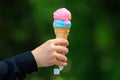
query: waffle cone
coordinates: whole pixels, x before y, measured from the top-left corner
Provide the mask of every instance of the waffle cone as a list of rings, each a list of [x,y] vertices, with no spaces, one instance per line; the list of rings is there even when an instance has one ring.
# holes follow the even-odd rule
[[[63,27],[65,28],[61,27],[56,27],[58,28],[54,28],[55,34],[57,39],[58,38],[62,38],[67,39],[70,29],[70,28]]]

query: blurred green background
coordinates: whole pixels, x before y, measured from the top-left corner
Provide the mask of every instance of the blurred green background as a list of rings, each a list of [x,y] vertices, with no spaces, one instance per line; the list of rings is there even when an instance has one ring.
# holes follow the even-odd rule
[[[34,73],[29,76],[27,76],[25,80],[53,80],[53,78],[57,80],[120,80],[120,0],[71,0],[73,1],[67,0],[15,0],[0,0],[0,60],[19,54],[26,51],[31,50],[40,45],[44,42],[48,40],[48,39],[55,38],[54,31],[52,26],[53,20],[53,13],[56,9],[64,7],[71,11],[72,15],[72,26],[68,39],[70,43],[69,47],[69,53],[67,56],[69,61],[68,62],[68,66],[63,69],[65,70],[62,71],[60,76],[53,76],[53,67],[43,68],[39,69],[38,73]]]

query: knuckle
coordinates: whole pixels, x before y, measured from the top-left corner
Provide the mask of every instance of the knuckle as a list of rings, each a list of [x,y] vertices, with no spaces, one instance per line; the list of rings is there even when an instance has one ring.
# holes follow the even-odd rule
[[[64,56],[64,62],[68,62],[66,61],[68,60],[66,56]]]
[[[65,62],[69,61],[68,60],[66,56],[65,58]]]
[[[64,63],[65,62],[67,62],[67,57],[65,55],[63,58]]]
[[[56,61],[55,59],[52,59],[49,64],[52,65],[54,65]]]
[[[55,51],[55,46],[51,44],[50,46],[50,50],[53,51]]]
[[[66,54],[70,51],[69,50],[68,48],[64,48],[63,51],[64,54]]]
[[[56,59],[57,58],[57,54],[55,52],[52,57]]]
[[[67,49],[66,47],[66,53],[70,52],[69,51],[68,47]]]
[[[56,64],[57,66],[57,62],[56,59],[54,59],[51,61],[51,65],[55,65]]]

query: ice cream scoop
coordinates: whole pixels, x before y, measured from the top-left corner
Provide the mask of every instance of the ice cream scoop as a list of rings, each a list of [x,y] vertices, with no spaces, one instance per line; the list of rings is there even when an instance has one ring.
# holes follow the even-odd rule
[[[70,21],[71,19],[71,15],[70,11],[69,11],[65,8],[61,8],[57,10],[54,12],[54,20],[59,20]]]
[[[62,38],[67,39],[71,26],[71,15],[70,11],[65,8],[61,8],[57,10],[53,13],[54,19],[53,25],[55,34],[56,36],[56,38]],[[59,75],[61,70],[64,68],[61,66],[60,65],[58,69],[54,69],[54,73],[55,75]]]
[[[71,26],[71,21],[70,23],[71,18],[71,14],[70,11],[69,11],[65,8],[61,8],[57,10],[53,13],[54,19],[53,25],[54,29],[56,27],[65,27],[70,28]]]

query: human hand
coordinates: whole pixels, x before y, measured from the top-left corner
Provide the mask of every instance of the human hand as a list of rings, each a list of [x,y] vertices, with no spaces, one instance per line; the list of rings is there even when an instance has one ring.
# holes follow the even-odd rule
[[[68,41],[64,39],[60,38],[56,38],[58,39],[52,39],[47,41],[40,46],[36,48],[32,51],[32,53],[36,61],[37,65],[37,67],[46,67],[54,65],[62,66],[66,66],[67,64],[67,57],[64,55],[68,53],[68,48],[65,47],[68,46]]]

